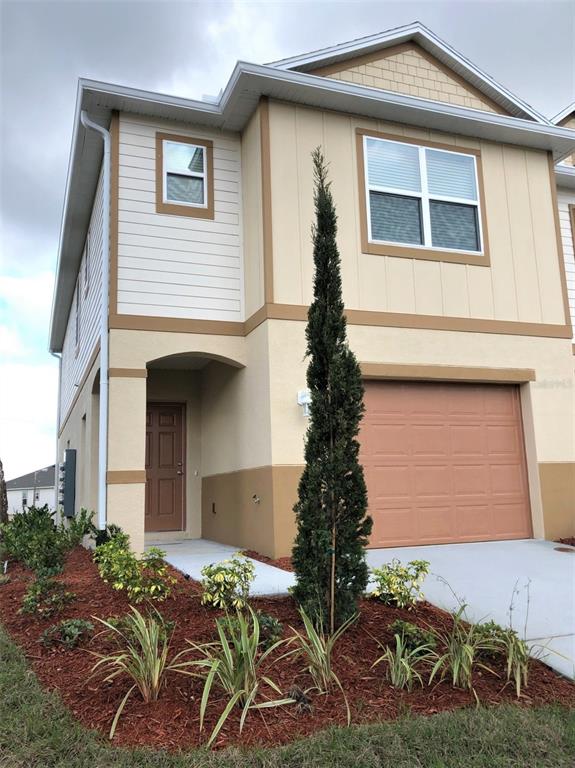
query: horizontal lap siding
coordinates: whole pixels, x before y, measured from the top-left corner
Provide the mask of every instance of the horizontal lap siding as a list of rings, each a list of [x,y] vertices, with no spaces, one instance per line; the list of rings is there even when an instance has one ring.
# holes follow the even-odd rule
[[[572,228],[572,223],[569,211],[569,206],[575,206],[575,192],[570,192],[566,190],[559,190],[558,195],[560,225],[562,238],[569,303],[572,323],[575,323],[575,255],[574,248],[575,234]]]
[[[182,128],[169,124],[122,115],[120,122],[118,228],[118,313],[139,315],[194,319],[243,320],[240,183],[240,141],[235,136],[214,133],[198,128]],[[155,145],[157,131],[212,140],[214,144],[214,220],[156,213],[156,196]]]
[[[101,285],[103,252],[102,235],[103,195],[102,173],[99,179],[90,222],[88,242],[89,246],[88,261],[88,284],[86,289],[85,277],[86,247],[83,253],[78,277],[80,281],[80,340],[76,351],[75,325],[77,309],[75,292],[70,310],[62,354],[62,365],[60,403],[61,424],[65,420],[79,385],[86,372],[89,363],[99,338],[101,310]]]

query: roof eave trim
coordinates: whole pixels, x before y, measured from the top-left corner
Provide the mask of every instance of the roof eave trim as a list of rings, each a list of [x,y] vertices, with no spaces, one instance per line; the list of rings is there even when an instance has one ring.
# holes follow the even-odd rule
[[[411,40],[417,43],[424,41],[438,48],[448,57],[487,85],[491,89],[516,109],[518,109],[538,122],[549,123],[547,118],[480,69],[464,56],[422,24],[417,22],[380,33],[330,47],[313,52],[273,62],[269,65],[281,69],[304,68],[312,65],[317,67],[326,59],[345,60],[354,55],[359,55],[366,49],[373,49],[380,45],[404,42]]]

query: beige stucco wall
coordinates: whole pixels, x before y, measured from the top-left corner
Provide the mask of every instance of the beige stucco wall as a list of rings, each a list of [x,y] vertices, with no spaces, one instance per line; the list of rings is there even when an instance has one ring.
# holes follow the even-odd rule
[[[417,45],[412,45],[390,55],[380,57],[372,60],[355,63],[349,62],[336,72],[330,71],[328,77],[362,85],[452,104],[469,108],[492,112],[498,111],[487,98],[483,98],[470,87],[466,87],[462,82],[429,56],[424,54]]]
[[[284,103],[270,102],[274,276],[274,300],[279,303],[306,304],[311,300],[313,265],[310,233],[313,217],[313,179],[310,152],[321,143],[327,159],[338,216],[338,242],[342,258],[344,297],[347,308],[354,309],[561,324],[565,323],[547,153],[453,136]],[[491,263],[490,267],[367,254],[361,252],[359,197],[355,134],[357,127],[452,145],[481,149]]]
[[[574,426],[571,416],[575,411],[573,368],[570,340],[538,338],[492,334],[361,326],[349,325],[348,332],[351,346],[360,362],[396,363],[420,365],[443,365],[488,368],[522,368],[535,370],[536,380],[530,384],[538,461],[575,461]],[[305,322],[273,320],[269,322],[271,384],[272,464],[300,464],[303,459],[303,434],[306,424],[301,408],[296,404],[297,390],[305,386],[306,363],[303,358],[305,347]]]
[[[575,459],[575,396],[570,340],[547,339],[489,334],[361,326],[349,325],[348,329],[350,344],[360,362],[393,363],[416,365],[441,365],[484,368],[535,369],[536,380],[521,386],[523,417],[534,535],[538,537],[548,536],[557,528],[556,517],[568,525],[567,512],[556,512],[557,504],[548,491],[549,482],[541,490],[539,466],[546,463],[557,463],[565,474]],[[296,321],[269,321],[272,458],[273,465],[291,473],[291,479],[276,511],[276,528],[283,526],[284,538],[277,543],[276,551],[282,552],[294,530],[290,499],[295,500],[297,477],[293,472],[303,464],[303,439],[307,422],[296,402],[296,391],[305,386],[305,323]]]

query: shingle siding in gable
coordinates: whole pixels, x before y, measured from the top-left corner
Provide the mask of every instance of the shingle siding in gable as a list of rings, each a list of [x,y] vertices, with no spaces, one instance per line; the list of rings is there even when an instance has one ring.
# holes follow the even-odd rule
[[[439,66],[433,63],[414,46],[409,49],[368,63],[349,67],[342,66],[340,71],[328,74],[329,77],[367,86],[474,109],[492,112],[496,111],[487,99],[480,99],[473,90],[465,88],[456,78],[449,75]]]

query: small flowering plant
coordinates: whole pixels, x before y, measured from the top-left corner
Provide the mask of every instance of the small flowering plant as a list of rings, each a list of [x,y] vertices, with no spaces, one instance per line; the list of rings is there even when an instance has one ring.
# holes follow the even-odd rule
[[[201,570],[203,591],[202,598],[202,604],[226,610],[232,609],[241,610],[245,608],[248,603],[250,588],[255,576],[255,567],[253,561],[238,552],[232,558],[206,566]]]
[[[422,583],[429,572],[429,562],[422,560],[413,560],[404,565],[398,559],[394,559],[389,563],[384,565],[380,568],[371,569],[371,580],[374,584],[374,589],[369,593],[370,597],[376,598],[386,604],[401,608],[412,608],[417,601],[423,599],[421,588]]]

